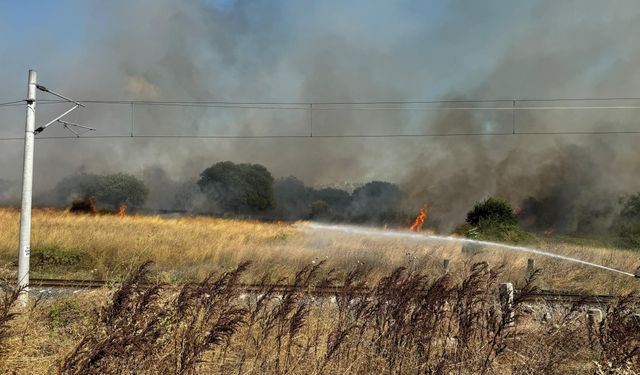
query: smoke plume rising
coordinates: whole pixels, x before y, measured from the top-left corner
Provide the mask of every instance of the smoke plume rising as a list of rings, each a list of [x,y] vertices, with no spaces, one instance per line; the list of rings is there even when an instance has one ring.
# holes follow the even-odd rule
[[[411,101],[426,99],[475,99],[637,96],[640,78],[637,68],[640,50],[635,39],[640,27],[640,5],[628,0],[605,5],[599,1],[473,2],[376,1],[367,3],[336,1],[317,2],[204,0],[187,2],[149,1],[72,2],[49,9],[48,19],[30,32],[14,30],[8,12],[0,12],[0,30],[11,42],[0,47],[4,72],[0,76],[0,98],[19,99],[24,95],[27,68],[37,69],[41,83],[75,98],[141,100],[213,100],[322,102]],[[152,183],[149,206],[176,204],[172,193],[213,163],[224,160],[264,164],[277,177],[294,175],[311,186],[382,180],[399,184],[417,210],[426,202],[432,219],[445,231],[460,223],[474,202],[491,195],[502,196],[523,209],[524,218],[534,229],[581,230],[590,226],[605,227],[619,195],[640,190],[639,158],[636,135],[491,135],[426,138],[142,139],[39,140],[36,146],[35,188],[43,195],[65,176],[84,171],[95,173],[131,172]],[[129,135],[132,130],[139,135],[305,135],[310,132],[307,108],[285,109],[138,106],[90,104],[70,120],[98,128],[96,135]],[[434,105],[319,105],[312,115],[315,135],[510,133],[513,125],[512,112],[507,109],[447,110]],[[515,111],[517,132],[637,130],[638,110],[556,110],[529,109]],[[0,146],[0,177],[3,182],[0,197],[14,200],[20,178],[22,142],[3,140]],[[0,108],[0,137],[22,136],[23,107]],[[39,105],[38,124],[65,108],[61,105]],[[73,31],[52,27],[73,7]],[[552,102],[560,107],[611,102]],[[11,9],[17,13],[31,6],[14,1]],[[549,106],[543,102],[520,102],[521,107]],[[63,129],[47,129],[47,136],[66,135]],[[617,105],[639,105],[640,101],[624,100]],[[477,106],[509,107],[497,102]]]

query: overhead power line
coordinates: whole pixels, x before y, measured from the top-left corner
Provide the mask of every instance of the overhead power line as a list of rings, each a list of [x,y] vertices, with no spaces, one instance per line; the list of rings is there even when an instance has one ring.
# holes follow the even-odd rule
[[[17,101],[13,101],[2,103],[0,103],[0,107],[5,106],[13,106],[24,105],[25,101],[26,100],[15,100]]]
[[[57,136],[39,137],[35,140],[96,139],[179,139],[276,139],[349,139],[404,138],[474,137],[515,136],[563,135],[627,135],[640,134],[640,131],[568,131],[514,132],[459,133],[433,133],[401,134],[340,134],[288,135],[284,134],[280,135],[132,135],[106,135],[84,136],[79,137],[75,136]],[[16,141],[23,140],[23,137],[3,137],[0,141]]]
[[[119,139],[123,138],[170,139],[287,139],[310,138],[363,138],[457,137],[551,135],[603,135],[640,134],[640,130],[564,131],[517,131],[516,113],[520,111],[535,110],[553,111],[558,110],[621,110],[640,109],[640,104],[619,105],[620,103],[609,105],[601,104],[616,101],[640,101],[640,97],[617,97],[587,98],[555,98],[537,99],[533,98],[517,99],[468,99],[413,101],[365,101],[337,102],[255,101],[163,101],[141,100],[110,100],[78,99],[76,103],[111,105],[126,105],[130,107],[131,115],[131,128],[128,134],[82,136],[85,139]],[[309,113],[308,121],[309,133],[304,135],[300,134],[225,135],[149,134],[135,134],[133,113],[135,106],[188,107],[224,108],[229,109],[290,110],[304,111]],[[313,134],[313,112],[326,111],[432,111],[435,110],[454,111],[509,111],[513,113],[510,131],[498,132],[427,133],[357,134]],[[69,103],[66,98],[58,99],[39,100],[38,105]],[[17,100],[0,103],[0,107],[24,106],[25,100]],[[74,132],[74,136],[57,136],[39,137],[36,139],[77,139],[81,136]],[[24,140],[24,137],[0,137],[0,141]],[[576,102],[590,102],[583,105],[577,105]],[[563,105],[549,105],[549,103],[556,102]],[[415,107],[418,105],[431,105],[433,106]],[[535,105],[535,103],[548,103],[543,105]]]
[[[187,101],[179,100],[174,101],[134,100],[116,100],[78,99],[78,102],[94,104],[119,104],[152,105],[191,106],[193,105],[212,106],[222,105],[235,106],[267,106],[266,109],[271,109],[271,106],[297,106],[293,109],[305,109],[308,105],[320,106],[377,105],[400,105],[423,104],[448,104],[513,103],[556,102],[576,102],[583,101],[587,102],[600,101],[606,102],[615,101],[640,101],[640,97],[603,97],[599,98],[593,97],[568,97],[566,98],[530,98],[476,99],[454,99],[432,100],[370,101],[229,101],[207,100],[203,101],[191,100]],[[65,102],[65,100],[50,99],[37,101],[40,104],[52,104]],[[4,103],[0,103],[0,106],[15,105],[19,105],[25,101],[23,99]]]
[[[573,98],[551,99],[528,99],[464,100],[416,101],[340,102],[246,102],[218,101],[142,101],[110,100],[79,100],[79,103],[111,105],[174,107],[194,107],[232,109],[269,110],[286,110],[312,112],[373,111],[414,111],[418,112],[439,111],[508,111],[517,112],[521,111],[544,110],[550,111],[593,110],[625,110],[640,109],[640,103],[636,105],[550,105],[538,106],[530,104],[535,102],[546,103],[552,102],[599,101],[607,102],[614,101],[631,100],[640,101],[640,98],[623,98]],[[25,105],[23,100],[0,103],[0,107],[12,107]],[[38,100],[39,105],[66,103],[66,100]],[[438,104],[438,106],[424,107],[415,107],[415,105],[428,105]],[[486,104],[483,106],[469,106],[469,104]],[[499,104],[495,106],[487,106],[487,103]],[[400,105],[414,105],[411,107],[404,107]],[[468,104],[465,106],[459,106],[454,104]]]

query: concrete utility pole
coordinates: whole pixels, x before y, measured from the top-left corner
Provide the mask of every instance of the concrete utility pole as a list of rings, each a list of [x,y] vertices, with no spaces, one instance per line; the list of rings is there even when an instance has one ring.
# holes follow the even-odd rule
[[[65,116],[79,107],[84,107],[84,105],[55,92],[37,83],[37,73],[33,70],[29,70],[26,104],[25,141],[24,146],[23,177],[21,211],[20,220],[18,270],[17,275],[18,285],[23,291],[20,295],[20,300],[23,305],[27,303],[28,297],[30,258],[31,217],[32,205],[33,169],[34,153],[34,144],[35,136],[54,123],[61,123],[65,129],[79,137],[82,133],[74,130],[70,127],[84,131],[92,131],[96,129],[61,120]],[[41,127],[35,128],[36,90],[40,90],[60,98],[64,101],[75,105]]]
[[[25,138],[24,147],[23,172],[20,224],[18,268],[18,286],[24,289],[25,293],[21,293],[20,300],[26,304],[29,281],[30,249],[31,221],[32,199],[33,168],[34,150],[35,126],[36,92],[37,74],[34,70],[29,70],[26,104]]]

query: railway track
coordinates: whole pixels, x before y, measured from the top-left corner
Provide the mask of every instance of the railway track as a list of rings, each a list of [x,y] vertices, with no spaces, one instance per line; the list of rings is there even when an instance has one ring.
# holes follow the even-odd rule
[[[562,303],[564,304],[581,302],[585,304],[594,305],[605,305],[615,301],[620,297],[613,295],[598,295],[584,294],[566,291],[546,290],[541,290],[524,298],[526,302],[545,303]],[[116,287],[118,283],[99,280],[77,280],[32,278],[30,281],[30,288],[55,289],[62,289],[85,290],[98,289],[106,287]],[[300,288],[292,285],[270,285],[248,284],[242,284],[238,287],[244,292],[249,293],[259,293],[270,289],[274,292],[278,293],[282,293],[294,291],[301,291]],[[324,296],[331,296],[342,293],[342,287],[338,286],[331,287],[315,287],[301,290],[313,295]],[[364,288],[354,291],[357,293],[365,294],[369,291]]]

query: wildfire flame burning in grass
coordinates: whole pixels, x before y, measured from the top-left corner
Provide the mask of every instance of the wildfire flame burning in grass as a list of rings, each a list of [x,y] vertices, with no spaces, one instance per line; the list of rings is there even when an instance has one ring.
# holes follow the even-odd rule
[[[414,222],[410,227],[409,230],[412,231],[417,232],[421,231],[421,230],[426,219],[427,213],[427,207],[423,206],[420,211]]]
[[[121,218],[125,217],[126,213],[127,206],[123,204],[119,204],[118,207],[118,216]]]

